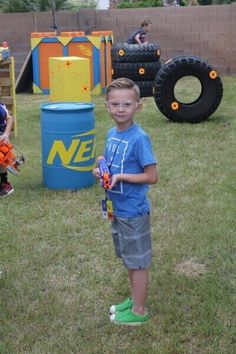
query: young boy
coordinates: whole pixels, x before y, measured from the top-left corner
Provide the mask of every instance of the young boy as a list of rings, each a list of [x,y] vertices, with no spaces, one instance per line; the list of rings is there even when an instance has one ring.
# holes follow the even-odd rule
[[[13,125],[14,120],[12,115],[10,115],[6,107],[3,103],[0,103],[0,143],[2,142],[7,144],[8,142],[9,144],[9,138]],[[4,197],[14,192],[14,190],[10,183],[8,181],[8,175],[6,170],[1,169],[1,165],[0,168],[0,197]]]
[[[107,190],[106,194],[108,199],[112,202],[113,208],[113,218],[111,222],[111,226],[113,239],[116,255],[121,258],[128,271],[128,276],[131,293],[131,297],[119,304],[110,306],[110,320],[114,323],[129,325],[138,325],[146,322],[149,318],[146,309],[146,305],[148,286],[148,268],[151,263],[152,254],[151,247],[150,222],[150,206],[147,198],[148,184],[153,184],[157,183],[158,177],[156,166],[156,162],[148,135],[133,121],[134,116],[141,108],[139,87],[132,81],[125,78],[119,78],[111,83],[107,90],[106,99],[106,107],[116,125],[108,132],[104,155],[109,167],[111,175],[111,189]],[[99,169],[95,168],[93,172],[96,178],[100,178]]]
[[[148,43],[147,39],[146,38],[147,33],[150,31],[151,27],[151,21],[149,20],[145,20],[141,23],[141,27],[136,30],[130,34],[127,40],[127,43],[130,44],[137,44]]]

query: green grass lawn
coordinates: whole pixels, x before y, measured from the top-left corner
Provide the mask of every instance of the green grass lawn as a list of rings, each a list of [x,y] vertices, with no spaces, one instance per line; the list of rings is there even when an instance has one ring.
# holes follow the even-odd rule
[[[236,353],[236,272],[235,181],[236,151],[235,145],[236,131],[236,77],[223,77],[224,95],[218,110],[206,122],[194,125],[171,123],[160,113],[152,98],[144,99],[142,112],[138,114],[137,121],[150,134],[159,163],[160,181],[158,185],[151,186],[149,195],[152,203],[153,262],[150,272],[150,286],[148,304],[151,320],[143,327],[130,328],[109,324],[109,306],[128,296],[126,272],[122,264],[115,258],[110,232],[109,222],[103,220],[100,213],[100,201],[104,194],[99,184],[77,192],[47,190],[42,184],[40,128],[40,104],[48,100],[47,96],[17,94],[18,137],[13,138],[13,143],[24,153],[27,160],[18,177],[10,175],[10,179],[15,189],[15,194],[0,200],[0,353],[19,354],[24,353],[133,354],[154,353],[167,354],[232,354]],[[113,125],[104,108],[104,96],[94,97],[96,126],[96,155],[101,154],[107,129]]]

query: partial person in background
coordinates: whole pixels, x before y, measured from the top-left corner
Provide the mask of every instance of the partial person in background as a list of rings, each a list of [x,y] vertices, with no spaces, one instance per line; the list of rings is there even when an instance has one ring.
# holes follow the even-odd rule
[[[198,0],[189,0],[188,2],[188,6],[199,6]]]
[[[176,7],[180,7],[179,0],[163,0],[163,6],[166,7],[173,7],[171,6]]]
[[[13,116],[9,113],[6,107],[3,103],[0,102],[0,142],[6,144],[8,144],[11,131],[13,126],[14,120]],[[10,183],[8,181],[8,174],[6,169],[0,167],[0,197],[4,197],[14,192],[14,190]]]
[[[141,27],[130,34],[127,40],[127,43],[130,44],[139,44],[148,43],[146,35],[150,30],[151,28],[151,21],[149,20],[145,20],[141,23]]]

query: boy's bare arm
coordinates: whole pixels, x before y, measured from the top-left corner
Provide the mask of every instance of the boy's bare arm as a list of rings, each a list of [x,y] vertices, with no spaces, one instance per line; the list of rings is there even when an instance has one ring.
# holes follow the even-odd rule
[[[111,189],[115,184],[116,184],[121,181],[131,183],[150,184],[154,184],[158,182],[158,173],[157,168],[155,164],[151,164],[153,165],[149,165],[144,168],[144,172],[139,174],[130,174],[124,173],[112,175]]]
[[[13,126],[14,120],[13,116],[8,113],[6,118],[7,120],[5,132],[0,136],[0,140],[4,142],[5,143],[9,143],[9,139],[11,132]]]
[[[13,116],[8,113],[7,116],[7,122],[5,132],[6,133],[7,133],[9,137],[13,126],[14,120]]]
[[[140,38],[140,33],[139,33],[135,36],[135,40],[136,40],[138,44],[142,44]]]

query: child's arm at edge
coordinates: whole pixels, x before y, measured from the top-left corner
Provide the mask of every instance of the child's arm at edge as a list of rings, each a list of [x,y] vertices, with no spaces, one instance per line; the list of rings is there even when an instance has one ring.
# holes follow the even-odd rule
[[[0,137],[0,141],[2,141],[2,142],[7,144],[8,142],[9,144],[9,139],[11,132],[13,126],[14,120],[13,116],[8,113],[7,112],[7,116],[6,118],[7,122],[6,124],[6,128],[4,132]]]

